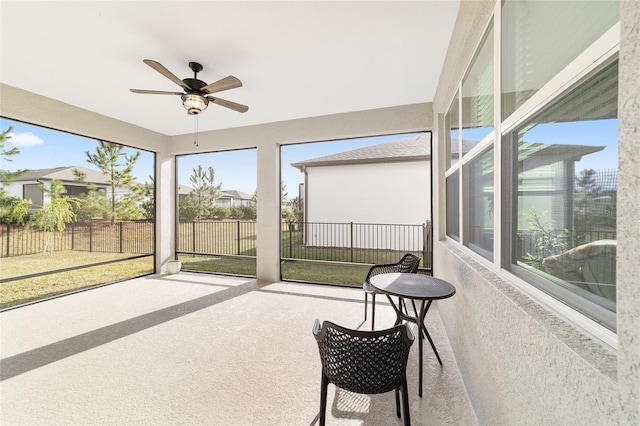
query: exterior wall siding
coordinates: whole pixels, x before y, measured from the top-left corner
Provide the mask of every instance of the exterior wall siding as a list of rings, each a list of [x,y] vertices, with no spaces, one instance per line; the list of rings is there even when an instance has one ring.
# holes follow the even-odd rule
[[[430,219],[430,163],[426,161],[414,162],[379,163],[371,164],[312,167],[307,167],[307,192],[306,221],[311,222],[344,223],[407,224],[413,225],[422,224]]]

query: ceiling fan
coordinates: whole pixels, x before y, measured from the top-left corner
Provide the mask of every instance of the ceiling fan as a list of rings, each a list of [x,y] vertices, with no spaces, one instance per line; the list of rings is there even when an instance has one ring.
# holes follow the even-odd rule
[[[233,76],[229,76],[210,84],[198,79],[196,74],[203,70],[203,66],[196,62],[189,62],[189,66],[194,73],[194,77],[181,80],[172,73],[160,63],[146,58],[143,62],[182,88],[185,92],[177,92],[139,89],[130,89],[132,93],[150,94],[180,95],[184,106],[189,115],[196,115],[208,107],[209,102],[243,113],[248,111],[248,107],[244,105],[208,95],[218,92],[235,88],[242,86],[242,82],[237,78]]]

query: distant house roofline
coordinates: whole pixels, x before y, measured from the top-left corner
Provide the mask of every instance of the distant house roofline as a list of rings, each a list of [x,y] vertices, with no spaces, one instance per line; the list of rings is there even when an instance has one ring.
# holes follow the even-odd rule
[[[418,136],[370,146],[348,151],[315,158],[290,164],[302,171],[307,167],[314,167],[344,165],[398,162],[423,161],[429,161],[431,157],[431,133],[426,133]]]
[[[74,173],[74,169],[84,174],[84,183],[91,183],[101,185],[109,185],[109,177],[108,175],[96,170],[81,166],[63,166],[59,167],[42,169],[32,169],[12,181],[17,183],[21,182],[39,180],[50,180],[57,179],[64,182],[74,182],[79,183]]]

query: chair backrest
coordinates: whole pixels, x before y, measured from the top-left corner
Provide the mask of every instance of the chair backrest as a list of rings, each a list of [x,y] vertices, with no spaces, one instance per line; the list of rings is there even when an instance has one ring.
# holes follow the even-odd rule
[[[418,268],[420,261],[420,257],[414,255],[407,252],[400,261],[397,267],[397,272],[412,273],[416,272]]]
[[[370,278],[378,274],[399,272],[414,273],[417,271],[421,258],[410,253],[406,253],[398,262],[390,264],[376,264],[370,267],[364,282],[369,283]]]
[[[406,367],[410,348],[414,340],[413,335],[406,325],[402,324],[386,330],[370,331],[353,330],[345,328],[328,321],[323,322],[322,329],[317,319],[314,328],[314,335],[318,343],[323,372],[331,383],[341,388],[352,392],[364,394],[374,394],[387,392],[398,388],[406,378]]]

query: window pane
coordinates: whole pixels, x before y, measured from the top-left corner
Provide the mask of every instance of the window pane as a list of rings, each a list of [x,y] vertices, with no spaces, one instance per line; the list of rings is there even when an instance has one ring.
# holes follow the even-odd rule
[[[493,94],[494,86],[493,81],[494,77],[493,66],[493,26],[492,22],[487,30],[462,84],[462,119],[463,155],[477,145],[482,139],[494,130],[494,103]]]
[[[459,171],[457,171],[446,178],[446,234],[459,242],[460,229],[459,218],[460,207],[459,202]]]
[[[502,119],[506,118],[528,99],[547,82],[617,22],[619,18],[619,2],[613,1],[504,1],[502,9]]]
[[[543,288],[577,309],[615,330],[615,322],[598,316],[598,311],[604,309],[611,313],[615,312],[616,302],[616,182],[618,149],[617,88],[618,62],[610,65],[568,93],[509,135],[507,140],[515,150],[513,166],[516,174],[513,186],[518,189],[514,196],[515,210],[513,244],[513,263],[546,279]]]
[[[464,198],[466,202],[465,217],[465,245],[489,260],[493,261],[494,233],[494,148],[490,148],[482,154],[475,158],[466,165],[464,174],[466,182]]]
[[[459,114],[458,110],[459,108],[458,104],[459,104],[458,94],[456,93],[449,110],[445,117],[445,125],[446,129],[445,133],[446,141],[446,169],[448,169],[458,161],[459,157]]]

